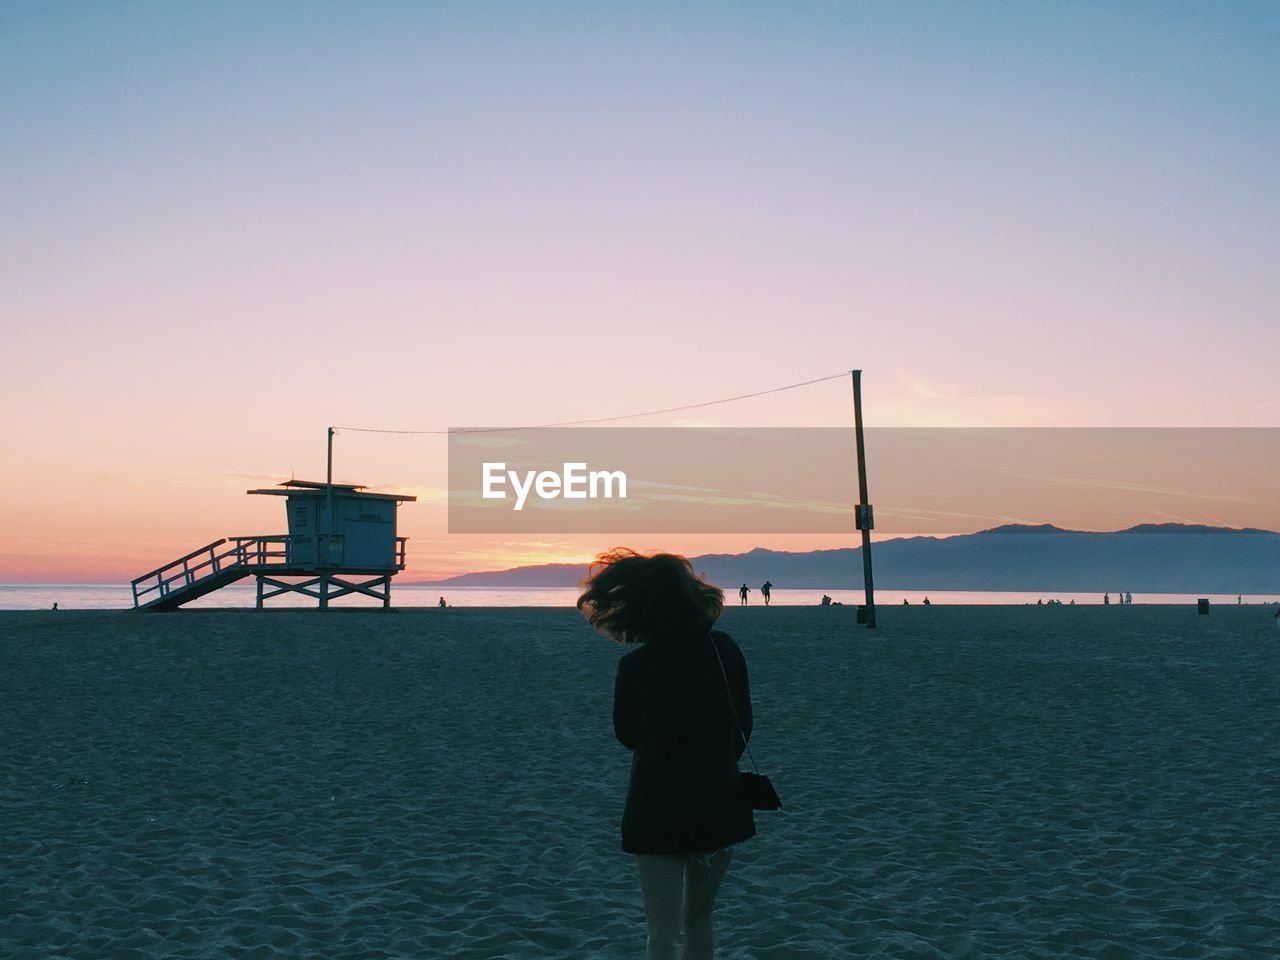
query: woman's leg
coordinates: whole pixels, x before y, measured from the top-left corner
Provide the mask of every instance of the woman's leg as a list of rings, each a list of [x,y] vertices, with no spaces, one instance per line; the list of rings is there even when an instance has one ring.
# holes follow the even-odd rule
[[[682,901],[686,858],[678,855],[655,855],[635,854],[646,916],[647,938],[647,960],[676,960],[682,919]]]
[[[726,847],[711,855],[706,862],[690,856],[687,862],[683,909],[683,920],[685,932],[684,960],[712,960],[714,953],[714,943],[712,915],[716,897],[732,857],[732,848]]]

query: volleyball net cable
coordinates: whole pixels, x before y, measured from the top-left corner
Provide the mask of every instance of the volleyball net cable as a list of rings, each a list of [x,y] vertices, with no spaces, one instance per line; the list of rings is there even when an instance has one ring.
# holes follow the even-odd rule
[[[853,371],[845,370],[838,373],[769,389],[718,399],[635,413],[508,427],[455,428],[437,429],[399,429],[344,426],[335,426],[330,429],[334,432],[352,432],[405,435],[444,435],[571,427],[615,422],[706,408],[792,390],[849,377]]]

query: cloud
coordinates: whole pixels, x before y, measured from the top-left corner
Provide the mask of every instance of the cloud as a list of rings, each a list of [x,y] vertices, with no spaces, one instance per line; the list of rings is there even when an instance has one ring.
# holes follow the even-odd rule
[[[417,497],[417,503],[434,504],[448,503],[449,492],[446,488],[438,487],[415,486],[399,487],[396,492]]]
[[[1260,502],[1255,498],[1237,496],[1222,492],[1205,493],[1155,486],[1150,484],[1117,480],[1097,480],[1085,478],[1072,478],[1026,475],[1016,475],[1015,479],[1028,480],[1094,490],[1107,490],[1210,501],[1241,503],[1253,503]]]

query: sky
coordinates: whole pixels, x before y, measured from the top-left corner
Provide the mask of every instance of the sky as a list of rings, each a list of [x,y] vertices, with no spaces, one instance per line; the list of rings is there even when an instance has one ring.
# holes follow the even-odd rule
[[[568,420],[678,406],[862,368],[867,424],[878,426],[1280,426],[1277,226],[1280,222],[1280,6],[1268,3],[334,4],[0,3],[0,399],[0,582],[124,582],[220,536],[283,532],[281,502],[243,492],[296,476],[323,479],[327,425],[423,429]],[[587,555],[617,545],[597,538],[449,536],[445,522],[446,446],[443,437],[340,432],[334,478],[421,497],[401,510],[413,579]],[[639,425],[847,426],[849,385],[838,380]],[[630,544],[690,552],[845,545],[841,536],[760,538],[724,534]]]

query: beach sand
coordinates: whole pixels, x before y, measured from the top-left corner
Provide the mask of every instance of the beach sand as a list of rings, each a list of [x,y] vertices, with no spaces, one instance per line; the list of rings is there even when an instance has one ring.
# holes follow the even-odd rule
[[[378,613],[276,611],[0,613],[0,808],[0,957],[638,958],[644,955],[643,915],[633,862],[617,841],[630,755],[613,738],[609,708],[619,647],[594,635],[573,610],[459,608]],[[783,798],[784,811],[757,814],[758,836],[738,847],[716,911],[720,956],[741,958],[1274,957],[1280,949],[1280,638],[1268,608],[1116,607],[937,607],[883,608],[877,632],[854,626],[852,608],[730,608],[721,622],[747,654],[757,718],[752,752]]]

